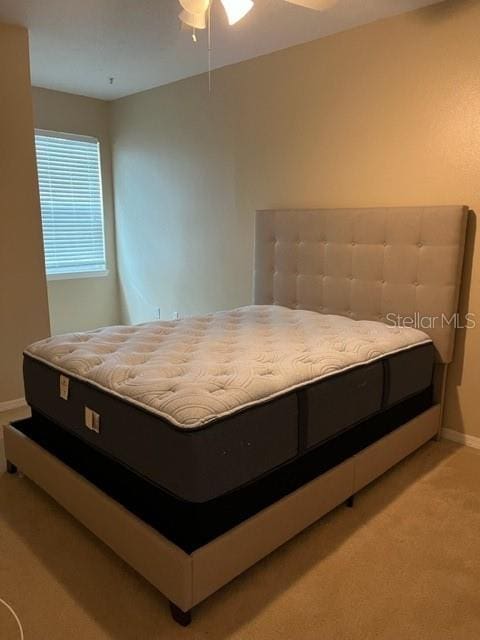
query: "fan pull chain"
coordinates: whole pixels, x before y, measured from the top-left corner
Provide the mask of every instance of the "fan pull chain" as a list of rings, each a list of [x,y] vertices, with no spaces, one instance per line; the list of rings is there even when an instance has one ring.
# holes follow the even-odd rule
[[[208,23],[208,76],[209,96],[212,92],[212,33],[211,10],[211,4],[210,2],[208,9],[207,19]]]

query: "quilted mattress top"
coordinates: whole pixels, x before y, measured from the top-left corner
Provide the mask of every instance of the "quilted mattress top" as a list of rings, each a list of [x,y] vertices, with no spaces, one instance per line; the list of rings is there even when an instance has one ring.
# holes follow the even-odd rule
[[[178,427],[186,429],[198,428],[220,418],[345,370],[430,341],[426,334],[413,328],[400,328],[373,321],[357,321],[344,317],[276,306],[248,306],[233,310],[168,322],[161,321],[133,326],[114,326],[91,331],[57,336],[35,343],[25,350],[25,354],[49,365],[69,376],[85,381],[159,416]]]

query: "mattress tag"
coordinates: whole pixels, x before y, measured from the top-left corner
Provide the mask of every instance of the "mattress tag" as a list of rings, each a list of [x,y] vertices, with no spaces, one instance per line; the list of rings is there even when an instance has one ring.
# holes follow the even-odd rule
[[[60,375],[59,384],[59,389],[60,397],[65,400],[68,400],[69,394],[69,380],[68,376]]]
[[[100,433],[100,415],[88,407],[85,406],[85,426],[92,431],[96,433]]]

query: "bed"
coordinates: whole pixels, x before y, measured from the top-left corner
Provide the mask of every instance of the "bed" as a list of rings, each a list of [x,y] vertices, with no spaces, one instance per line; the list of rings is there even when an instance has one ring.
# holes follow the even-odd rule
[[[116,551],[169,598],[175,620],[189,624],[191,609],[228,581],[343,501],[349,501],[360,489],[440,431],[446,368],[453,355],[454,329],[450,319],[457,310],[467,215],[465,207],[407,208],[257,212],[256,224],[254,306],[168,323],[151,323],[134,327],[113,327],[49,339],[28,347],[23,357],[26,394],[33,418],[7,427],[4,437],[10,472],[18,467]]]

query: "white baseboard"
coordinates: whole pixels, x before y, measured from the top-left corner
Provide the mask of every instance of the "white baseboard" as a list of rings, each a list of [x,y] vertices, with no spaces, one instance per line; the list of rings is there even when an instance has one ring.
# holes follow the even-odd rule
[[[480,438],[456,431],[452,429],[444,428],[442,431],[442,437],[448,440],[467,446],[478,449],[480,449]]]
[[[4,402],[0,402],[0,413],[21,408],[25,407],[26,406],[26,402],[25,398],[19,398],[13,400]]]

